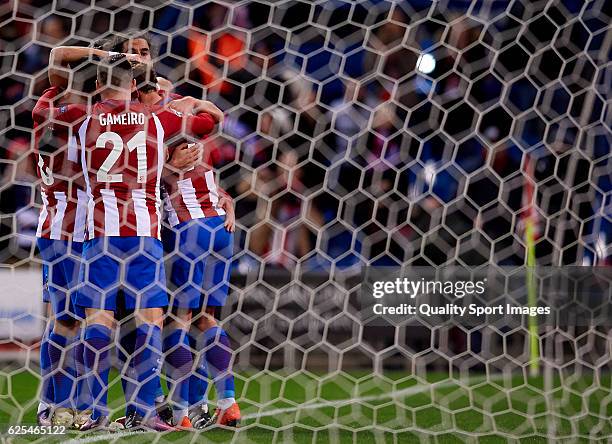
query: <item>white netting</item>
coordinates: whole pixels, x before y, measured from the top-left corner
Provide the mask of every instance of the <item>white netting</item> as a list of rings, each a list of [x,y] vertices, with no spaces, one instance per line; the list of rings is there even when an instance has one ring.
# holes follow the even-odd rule
[[[342,1],[140,2],[59,0],[52,2],[29,0],[0,4],[0,254],[2,281],[0,304],[0,423],[33,423],[38,402],[38,341],[43,330],[39,261],[34,247],[40,200],[32,151],[32,107],[47,85],[49,50],[58,45],[91,45],[94,41],[133,30],[150,32],[156,47],[154,57],[157,73],[171,81],[177,93],[208,98],[226,113],[222,129],[206,141],[220,185],[234,198],[238,222],[230,296],[221,318],[233,344],[238,399],[244,418],[241,432],[206,431],[213,440],[381,442],[440,441],[546,439],[609,440],[612,435],[610,331],[603,328],[542,330],[540,352],[547,375],[527,376],[533,355],[527,330],[460,329],[420,326],[365,327],[349,304],[359,291],[359,271],[363,265],[466,266],[510,266],[535,265],[610,265],[612,165],[610,123],[610,4],[604,1]],[[124,407],[117,379],[109,401],[115,417]],[[185,435],[195,442],[202,435]]]

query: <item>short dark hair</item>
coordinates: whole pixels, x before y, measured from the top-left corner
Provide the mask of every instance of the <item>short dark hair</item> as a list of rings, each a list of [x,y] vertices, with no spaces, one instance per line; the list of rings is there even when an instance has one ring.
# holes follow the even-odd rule
[[[96,49],[107,50],[109,50],[108,49],[112,43],[112,39],[110,38],[100,38],[92,43],[91,47]]]
[[[129,30],[120,34],[122,35],[117,35],[109,42],[110,51],[121,53],[125,53],[124,47],[126,43],[129,44],[131,40],[141,39],[145,40],[148,44],[151,54],[152,59],[156,51],[151,34],[145,31],[133,30]]]
[[[134,74],[134,78],[136,82],[137,87],[140,92],[146,93],[157,90],[157,75],[152,65],[147,63],[139,63],[133,66]]]
[[[125,56],[121,54],[115,54],[102,60],[98,63],[97,76],[98,82],[102,85],[108,86],[127,87],[132,81],[134,77],[132,66],[131,64]]]

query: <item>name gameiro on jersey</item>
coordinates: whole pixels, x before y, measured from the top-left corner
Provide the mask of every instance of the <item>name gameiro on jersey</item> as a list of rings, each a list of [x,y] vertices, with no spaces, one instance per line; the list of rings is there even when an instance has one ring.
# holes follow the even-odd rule
[[[99,115],[99,121],[101,125],[121,124],[122,125],[144,125],[145,123],[146,117],[143,113],[129,112],[128,113],[118,114],[103,113]]]

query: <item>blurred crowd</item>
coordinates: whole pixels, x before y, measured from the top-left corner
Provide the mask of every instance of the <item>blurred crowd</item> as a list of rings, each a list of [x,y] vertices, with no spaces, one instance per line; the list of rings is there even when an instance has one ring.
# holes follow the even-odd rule
[[[155,44],[156,70],[174,84],[176,93],[209,98],[227,113],[223,129],[206,144],[222,185],[234,197],[240,229],[237,261],[239,268],[263,261],[270,266],[308,270],[350,267],[367,262],[386,265],[409,262],[417,265],[459,263],[474,265],[493,262],[508,266],[525,263],[524,224],[530,218],[537,226],[537,256],[540,263],[601,264],[610,261],[612,230],[609,214],[612,164],[601,96],[588,91],[600,87],[596,74],[558,58],[565,50],[576,54],[587,49],[585,35],[598,31],[571,23],[573,1],[567,1],[556,22],[539,22],[537,6],[510,11],[506,1],[465,15],[467,2],[449,2],[437,11],[430,1],[349,3],[332,1],[316,6],[295,1],[272,8],[264,2],[232,7],[214,3],[192,8],[189,2],[176,2],[151,12],[134,6],[109,15],[108,9],[89,9],[74,22],[69,8],[84,9],[78,0],[56,12],[46,2],[20,1],[17,14],[0,28],[0,149],[0,262],[30,258],[37,213],[36,174],[31,156],[31,108],[44,89],[50,48],[62,44],[86,45],[111,33],[148,27]],[[563,33],[549,33],[551,27],[564,27]],[[591,55],[594,64],[606,62]],[[120,5],[110,1],[111,11]]]

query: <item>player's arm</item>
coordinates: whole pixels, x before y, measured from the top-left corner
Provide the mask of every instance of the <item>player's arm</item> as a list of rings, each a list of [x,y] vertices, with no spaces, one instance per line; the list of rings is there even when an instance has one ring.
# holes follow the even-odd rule
[[[163,126],[166,139],[177,135],[186,134],[190,136],[195,136],[195,138],[201,138],[213,131],[216,123],[213,117],[207,113],[201,113],[197,115],[186,115],[167,108],[166,109],[160,108],[161,112],[157,114]]]
[[[57,86],[66,87],[68,83],[69,70],[67,66],[70,62],[74,62],[94,56],[105,58],[113,54],[111,52],[95,48],[75,46],[60,46],[52,49],[50,54],[49,61],[48,75],[49,81],[52,86]],[[128,60],[141,61],[141,56],[138,54],[124,54]]]
[[[224,210],[226,214],[224,225],[227,231],[231,232],[235,232],[235,219],[234,202],[230,195],[226,191],[219,187],[217,188],[221,197],[219,198],[218,206]]]
[[[225,197],[233,201],[233,200],[229,194],[229,193],[222,188],[221,187],[217,187],[217,189],[219,193],[222,197]]]
[[[191,134],[195,136],[200,137],[204,136],[212,132],[215,127],[216,123],[213,117],[208,113],[203,112],[196,115],[186,117],[186,125],[187,131]]]
[[[172,111],[168,114],[172,114],[174,117],[166,128],[169,136],[179,134],[184,131],[188,135],[200,138],[212,132],[216,124],[214,119],[209,113],[200,113],[196,115],[187,115]]]
[[[167,104],[170,108],[182,114],[190,114],[207,113],[211,115],[215,121],[215,123],[219,123],[223,122],[223,112],[215,105],[212,102],[187,96],[180,99],[176,99]]]
[[[41,96],[37,101],[32,111],[32,115],[33,121],[40,124],[45,122],[49,120],[52,116],[51,112],[54,106],[54,101],[57,97],[62,91],[62,89],[56,86],[54,86],[45,90]]]
[[[43,125],[51,121],[61,122],[67,126],[71,126],[82,121],[86,113],[86,107],[82,105],[65,105],[57,107],[53,103],[63,90],[58,87],[51,87],[44,92],[37,102],[32,112],[33,121],[39,125]]]

